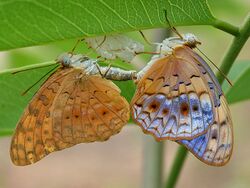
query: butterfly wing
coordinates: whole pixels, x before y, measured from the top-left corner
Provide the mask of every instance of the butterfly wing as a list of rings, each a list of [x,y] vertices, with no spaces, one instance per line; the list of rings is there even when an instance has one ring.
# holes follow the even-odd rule
[[[67,68],[60,69],[51,76],[42,86],[33,98],[26,109],[18,124],[11,143],[10,155],[14,164],[24,166],[36,162],[52,152],[66,148],[82,142],[103,141],[107,139],[111,136],[119,132],[126,123],[129,118],[129,108],[128,104],[124,98],[120,96],[120,90],[112,82],[97,76],[89,76],[85,74],[80,69]]]
[[[220,98],[221,100],[221,105],[218,107],[216,107],[216,112],[215,121],[208,130],[207,133],[192,140],[181,140],[177,142],[183,145],[199,159],[207,164],[215,166],[222,166],[226,164],[229,160],[231,156],[233,147],[233,137],[232,122],[230,114],[226,100],[224,96]]]
[[[70,73],[70,69],[62,70],[60,69],[50,76],[46,82],[45,82],[34,96],[29,104],[26,108],[21,118],[18,123],[14,134],[12,138],[10,153],[11,158],[14,164],[19,165],[26,165],[36,161],[43,157],[46,153],[45,147],[41,137],[43,137],[42,128],[48,122],[44,122],[45,117],[49,115],[48,113],[53,101],[55,98],[58,91],[61,87],[61,83],[62,83],[66,76],[66,75]]]
[[[137,90],[132,100],[131,106],[132,116],[135,121],[141,126],[144,132],[151,134],[158,140],[168,139],[175,140],[185,139],[190,140],[203,134],[207,131],[209,127],[214,121],[215,111],[215,107],[219,106],[220,102],[219,98],[222,94],[220,87],[214,78],[215,76],[209,67],[202,58],[187,46],[180,46],[173,49],[173,54],[159,58],[152,58],[151,62],[152,66],[148,69],[138,82]]]

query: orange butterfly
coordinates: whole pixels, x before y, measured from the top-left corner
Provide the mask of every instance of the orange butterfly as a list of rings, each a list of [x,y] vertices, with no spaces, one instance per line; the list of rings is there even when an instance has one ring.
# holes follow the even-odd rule
[[[132,78],[136,74],[132,71],[125,71],[118,68],[108,67],[98,67],[97,61],[82,55],[63,54],[58,60],[59,66],[58,70],[51,75],[38,91],[28,105],[18,123],[11,143],[10,154],[12,160],[15,165],[28,165],[36,162],[52,152],[64,149],[80,143],[84,143],[96,141],[105,141],[111,136],[117,134],[127,122],[129,119],[129,105],[125,99],[120,95],[120,91],[118,87],[110,81],[102,77],[115,80],[127,80]]]
[[[154,55],[146,67],[138,73],[137,84],[137,89],[131,103],[132,116],[134,120],[142,129],[146,133],[153,135],[156,140],[173,140],[185,146],[197,157],[202,161],[210,165],[221,166],[227,163],[231,155],[233,146],[233,134],[231,117],[227,102],[220,86],[213,72],[204,60],[193,49],[200,43],[196,37],[192,34],[187,34],[182,37],[171,37],[158,44],[158,55]]]

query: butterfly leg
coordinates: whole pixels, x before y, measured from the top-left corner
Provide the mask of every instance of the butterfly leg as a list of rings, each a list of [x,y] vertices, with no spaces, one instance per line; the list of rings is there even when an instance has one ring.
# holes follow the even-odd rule
[[[96,63],[93,64],[96,66],[96,67],[98,71],[102,78],[104,77],[104,75],[101,70],[100,66]],[[106,73],[106,72],[105,71],[105,73]]]
[[[97,67],[99,74],[103,77],[101,78],[105,78],[106,77],[108,73],[111,68],[111,64],[110,64],[106,67],[105,68],[103,72],[102,71],[100,67],[96,62],[95,65]]]
[[[98,45],[96,48],[97,49],[103,45],[106,40],[106,35],[105,35],[102,42],[99,44]]]
[[[106,77],[108,73],[111,68],[111,64],[109,64],[104,74],[103,75],[104,79]]]
[[[157,52],[149,52],[143,51],[145,52],[135,52],[135,55],[146,54],[155,55],[159,55],[161,53]]]

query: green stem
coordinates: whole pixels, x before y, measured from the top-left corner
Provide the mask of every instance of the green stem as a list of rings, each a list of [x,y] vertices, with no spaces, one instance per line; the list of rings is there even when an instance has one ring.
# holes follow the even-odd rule
[[[237,27],[231,24],[221,20],[216,19],[214,23],[213,24],[214,27],[230,34],[235,35],[233,36],[238,36],[240,32],[239,29],[239,27]]]
[[[16,73],[25,71],[30,70],[41,68],[51,66],[56,64],[56,62],[55,61],[51,61],[49,62],[48,62],[36,64],[29,65],[17,68],[9,69],[3,70],[5,71],[0,71],[0,74],[6,73],[10,72],[8,73]]]
[[[8,136],[12,135],[14,130],[12,129],[3,129],[1,131],[0,129],[0,134],[1,138],[3,136]]]
[[[234,62],[242,48],[246,42],[250,34],[250,13],[246,18],[242,26],[239,31],[240,31],[240,34],[234,38],[229,48],[222,61],[222,63],[220,69],[223,73],[227,75],[229,72]],[[218,81],[222,84],[224,80],[224,79],[223,75],[219,74],[217,74]]]
[[[237,56],[240,52],[242,48],[247,40],[250,34],[250,15],[248,15],[245,20],[242,27],[239,30],[239,34],[235,35],[235,36],[229,49],[226,53],[222,61],[222,66],[221,64],[220,70],[226,74],[227,75],[235,60]],[[182,146],[179,146],[179,150],[178,151],[169,176],[167,180],[166,188],[173,188],[176,184],[177,180],[179,176],[185,160],[188,151]],[[219,83],[222,84],[225,78],[221,75],[217,73]],[[222,30],[227,31],[233,31],[232,28],[225,29],[225,28]],[[219,28],[228,27],[225,25],[222,27],[216,27]],[[228,32],[232,34],[234,33],[230,32]]]
[[[143,188],[153,188],[153,187],[157,188],[161,188],[162,186],[162,181],[163,161],[163,151],[164,143],[162,142],[157,142],[150,137],[145,137],[144,140],[144,161],[143,168],[144,166],[143,173]]]
[[[176,184],[181,170],[184,163],[187,155],[187,151],[185,147],[183,146],[179,146],[176,156],[175,160],[171,168],[170,174],[167,180],[166,186],[164,187],[169,188],[175,187]]]
[[[144,166],[143,173],[143,182],[142,187],[145,188],[162,188],[163,184],[163,173],[164,167],[166,164],[164,165],[164,142],[157,142],[150,137],[145,137],[144,140],[144,155],[143,162],[144,160],[143,168]],[[158,30],[153,38],[157,41],[161,41],[166,38],[170,36],[171,31],[170,30],[162,29],[163,30]]]

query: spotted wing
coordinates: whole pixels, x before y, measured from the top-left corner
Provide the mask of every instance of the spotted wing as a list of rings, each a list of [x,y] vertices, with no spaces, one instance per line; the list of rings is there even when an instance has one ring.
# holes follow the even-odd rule
[[[229,160],[231,156],[233,147],[233,137],[232,122],[229,110],[224,96],[221,96],[221,105],[215,108],[217,112],[216,114],[215,121],[208,130],[207,133],[192,140],[182,140],[177,142],[183,145],[199,159],[207,164],[215,166],[222,166],[226,164]]]
[[[222,94],[221,89],[212,71],[203,59],[191,49],[186,46],[181,46],[173,49],[173,54],[159,58],[152,58],[151,62],[152,66],[148,69],[138,82],[137,89],[131,104],[133,118],[137,124],[141,126],[144,132],[151,134],[158,140],[168,139],[173,140],[187,139],[187,141],[203,134],[208,130],[209,126],[213,124],[216,113],[214,109],[221,104],[219,99]]]
[[[78,69],[67,68],[65,69],[60,69],[50,77],[38,91],[29,104],[17,125],[16,130],[12,139],[10,154],[12,160],[14,164],[24,166],[36,162],[52,152],[66,148],[82,142],[103,141],[107,139],[111,136],[119,132],[129,118],[129,109],[128,104],[124,98],[120,96],[120,91],[112,82],[97,76],[88,76]]]

